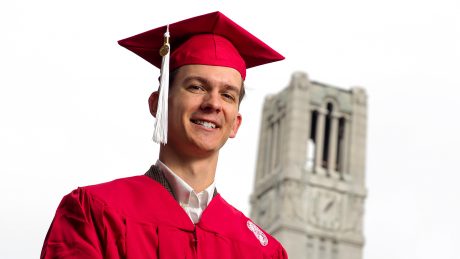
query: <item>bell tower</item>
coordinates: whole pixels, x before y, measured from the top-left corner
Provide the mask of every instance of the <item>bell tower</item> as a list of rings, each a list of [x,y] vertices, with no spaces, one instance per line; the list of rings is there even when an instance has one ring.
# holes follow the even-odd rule
[[[366,197],[365,176],[366,133],[367,123],[367,96],[364,89],[357,87],[346,90],[310,80],[304,72],[293,73],[290,84],[278,94],[266,97],[263,109],[254,188],[251,198],[251,218],[279,240],[284,245],[291,259],[361,259],[364,245],[363,228],[364,202]]]

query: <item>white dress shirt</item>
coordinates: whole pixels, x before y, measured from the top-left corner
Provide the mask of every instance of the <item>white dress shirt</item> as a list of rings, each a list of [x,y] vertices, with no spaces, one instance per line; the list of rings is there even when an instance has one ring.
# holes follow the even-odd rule
[[[169,168],[163,163],[159,160],[157,160],[156,164],[161,170],[164,174],[170,185],[175,195],[177,200],[182,208],[183,208],[194,224],[198,223],[200,219],[203,212],[209,204],[213,197],[215,188],[215,184],[214,182],[208,187],[200,193],[196,193],[191,186],[178,176]]]

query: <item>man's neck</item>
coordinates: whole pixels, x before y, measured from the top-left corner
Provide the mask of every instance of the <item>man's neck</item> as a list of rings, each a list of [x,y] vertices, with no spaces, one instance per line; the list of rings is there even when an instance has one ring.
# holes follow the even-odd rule
[[[199,193],[211,185],[214,181],[217,163],[218,154],[210,157],[204,158],[187,158],[183,156],[174,155],[167,152],[161,150],[159,159],[177,175],[193,188],[195,192]]]

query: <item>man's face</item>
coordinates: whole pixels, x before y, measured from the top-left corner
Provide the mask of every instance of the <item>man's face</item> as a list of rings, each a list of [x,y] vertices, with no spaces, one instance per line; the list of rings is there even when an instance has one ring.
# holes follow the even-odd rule
[[[241,123],[242,117],[238,111],[239,105],[239,98],[242,85],[242,79],[239,73],[234,69],[226,67],[202,65],[187,65],[178,69],[169,94],[168,142],[167,146],[174,149],[178,152],[192,154],[198,156],[218,152],[228,139],[235,137]]]

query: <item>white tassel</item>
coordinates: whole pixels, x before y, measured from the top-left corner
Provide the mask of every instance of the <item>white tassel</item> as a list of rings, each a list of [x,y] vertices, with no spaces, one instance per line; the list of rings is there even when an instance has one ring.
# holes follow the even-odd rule
[[[166,31],[164,35],[164,44],[160,50],[160,54],[162,57],[162,63],[160,73],[160,79],[159,94],[157,110],[153,136],[153,141],[160,144],[167,144],[168,120],[168,106],[169,84],[169,69],[170,55],[169,32],[169,24]]]

